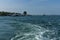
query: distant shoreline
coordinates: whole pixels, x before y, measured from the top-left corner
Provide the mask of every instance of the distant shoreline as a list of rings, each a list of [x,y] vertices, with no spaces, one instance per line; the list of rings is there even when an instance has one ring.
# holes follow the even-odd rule
[[[32,15],[28,15],[26,11],[22,14],[21,13],[9,12],[0,12],[0,16],[30,16]]]

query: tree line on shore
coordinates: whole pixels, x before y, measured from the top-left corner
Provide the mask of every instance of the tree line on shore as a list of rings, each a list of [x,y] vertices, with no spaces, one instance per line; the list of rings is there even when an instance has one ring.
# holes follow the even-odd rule
[[[1,13],[0,11],[0,16],[26,16],[27,15],[27,11],[24,11],[23,14],[19,13],[11,12],[6,12],[2,11]]]

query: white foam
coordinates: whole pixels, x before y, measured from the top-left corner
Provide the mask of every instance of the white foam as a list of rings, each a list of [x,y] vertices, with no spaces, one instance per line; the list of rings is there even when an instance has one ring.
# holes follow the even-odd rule
[[[22,39],[25,39],[25,40],[31,40],[32,39],[32,40],[53,40],[54,39],[44,38],[42,35],[46,32],[49,32],[50,31],[44,28],[42,28],[41,26],[38,25],[30,24],[30,23],[20,23],[23,24],[24,27],[28,27],[32,29],[32,32],[29,32],[29,33],[23,33],[23,32],[22,33],[20,32],[21,34],[16,34],[16,36],[12,38],[11,40],[17,39],[17,40],[22,40]],[[28,38],[30,35],[35,36],[33,38]],[[18,38],[18,37],[23,36],[24,37]],[[34,32],[33,30],[35,30]],[[18,32],[17,32],[18,33]],[[17,38],[18,38],[18,39]],[[28,39],[27,38],[28,38]]]

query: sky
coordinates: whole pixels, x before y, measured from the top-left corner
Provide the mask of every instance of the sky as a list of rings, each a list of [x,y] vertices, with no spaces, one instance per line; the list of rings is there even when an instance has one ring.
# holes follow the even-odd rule
[[[42,14],[51,15],[60,15],[60,0],[0,0],[0,11],[15,12],[22,13],[25,11],[27,11],[28,14],[37,15],[44,15]]]

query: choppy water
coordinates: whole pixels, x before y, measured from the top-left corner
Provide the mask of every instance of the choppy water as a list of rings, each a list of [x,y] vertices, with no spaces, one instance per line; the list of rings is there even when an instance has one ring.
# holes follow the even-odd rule
[[[60,16],[29,16],[21,17],[23,16],[19,17],[14,17],[2,16],[4,17],[0,16],[0,40],[60,40]]]

